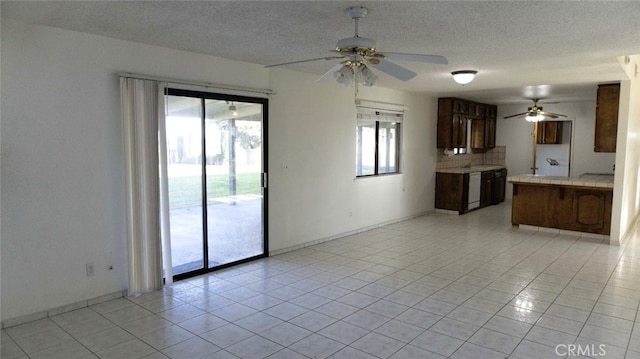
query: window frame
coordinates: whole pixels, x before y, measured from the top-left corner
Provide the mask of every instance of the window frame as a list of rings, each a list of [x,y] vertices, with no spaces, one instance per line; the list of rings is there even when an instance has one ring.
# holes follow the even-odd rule
[[[356,121],[356,178],[364,178],[384,176],[401,174],[401,159],[403,120],[403,112],[398,112],[379,109],[364,109],[358,108],[358,115]],[[380,173],[380,135],[381,123],[393,123],[395,126],[395,132],[396,136],[394,150],[395,148],[395,171]],[[362,145],[360,128],[365,126],[360,126],[359,122],[363,120],[374,122],[374,166],[372,174],[362,174]],[[398,121],[393,121],[383,118],[385,116],[394,116]],[[387,147],[387,155],[388,153],[391,147]],[[364,115],[370,118],[363,118]]]

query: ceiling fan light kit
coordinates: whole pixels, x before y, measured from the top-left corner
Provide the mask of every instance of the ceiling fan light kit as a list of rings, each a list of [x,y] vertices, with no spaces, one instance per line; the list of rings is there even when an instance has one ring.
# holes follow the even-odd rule
[[[470,83],[474,78],[478,71],[474,70],[461,70],[459,71],[455,71],[451,73],[455,82],[459,84],[464,85]]]
[[[337,43],[335,49],[330,51],[337,55],[304,60],[281,63],[265,66],[272,67],[323,60],[330,60],[343,59],[341,63],[336,65],[320,78],[318,82],[334,79],[339,83],[346,86],[356,85],[373,86],[378,78],[372,68],[387,74],[399,80],[404,81],[414,78],[417,74],[413,71],[389,61],[390,59],[419,62],[433,64],[449,64],[444,56],[390,52],[378,52],[376,48],[376,42],[372,39],[359,36],[358,26],[360,20],[368,15],[368,8],[361,6],[354,6],[346,9],[346,14],[354,21],[355,33],[353,37],[341,39]]]
[[[546,118],[550,118],[555,119],[561,117],[567,117],[567,115],[562,114],[543,111],[543,107],[538,105],[539,98],[530,99],[535,103],[532,107],[528,107],[527,113],[525,112],[504,117],[504,119],[520,117],[524,117],[526,121],[535,123],[545,120]]]
[[[535,115],[529,115],[525,116],[525,120],[529,122],[539,122],[544,120],[545,118],[543,115],[539,114]]]

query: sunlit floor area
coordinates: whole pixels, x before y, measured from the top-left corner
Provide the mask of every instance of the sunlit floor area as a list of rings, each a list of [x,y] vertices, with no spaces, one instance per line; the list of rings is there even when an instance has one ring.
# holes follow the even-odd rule
[[[208,259],[210,268],[263,254],[263,248],[262,197],[255,195],[241,195],[217,198],[207,206]],[[202,218],[203,214],[201,206],[191,207],[171,210],[171,252],[173,267],[173,275],[180,274],[203,268],[203,237]]]
[[[134,298],[121,298],[41,320],[2,330],[2,359],[31,358],[209,358],[421,358],[509,358],[532,359],[561,358],[640,358],[640,329],[636,323],[640,292],[640,250],[638,233],[622,248],[588,238],[522,230],[510,226],[510,204],[506,203],[459,216],[440,214],[428,215],[175,283],[161,291]]]

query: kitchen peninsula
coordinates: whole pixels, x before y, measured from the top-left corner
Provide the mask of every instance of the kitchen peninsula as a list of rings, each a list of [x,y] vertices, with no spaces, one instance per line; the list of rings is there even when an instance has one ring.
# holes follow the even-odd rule
[[[614,176],[606,174],[591,174],[587,173],[577,177],[562,177],[527,175],[510,176],[507,181],[513,184],[512,215],[512,225],[526,225],[589,233],[608,236],[610,232]]]

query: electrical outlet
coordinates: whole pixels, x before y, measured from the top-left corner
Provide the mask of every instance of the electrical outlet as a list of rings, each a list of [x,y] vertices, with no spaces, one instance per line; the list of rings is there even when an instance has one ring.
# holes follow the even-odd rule
[[[87,277],[90,277],[95,275],[95,267],[94,263],[87,263],[86,266],[86,271]]]

